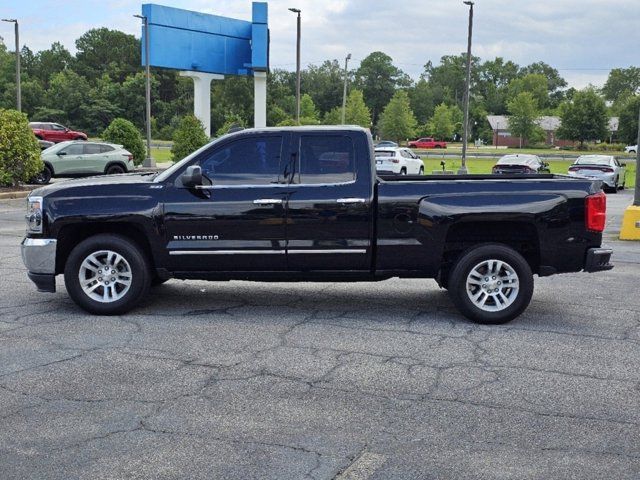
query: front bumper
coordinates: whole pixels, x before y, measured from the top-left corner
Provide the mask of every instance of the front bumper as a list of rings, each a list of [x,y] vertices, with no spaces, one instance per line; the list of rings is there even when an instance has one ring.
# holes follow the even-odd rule
[[[594,272],[607,270],[611,270],[614,266],[610,262],[610,258],[613,252],[612,249],[604,248],[590,248],[587,252],[584,270],[586,272]]]
[[[23,262],[28,271],[28,276],[36,285],[38,291],[47,292],[55,292],[55,278],[56,256],[57,241],[54,239],[24,238],[21,244],[21,251]]]

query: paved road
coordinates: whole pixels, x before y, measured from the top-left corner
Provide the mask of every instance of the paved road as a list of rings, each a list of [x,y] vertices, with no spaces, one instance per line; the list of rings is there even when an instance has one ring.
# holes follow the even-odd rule
[[[432,280],[392,280],[374,284],[299,284],[172,282],[156,289],[140,309],[122,317],[93,317],[80,312],[67,297],[60,278],[56,294],[38,294],[26,278],[19,257],[24,200],[0,202],[0,478],[5,479],[213,479],[299,479],[366,478],[383,479],[490,478],[513,479],[638,479],[640,470],[640,244],[615,241],[621,211],[632,200],[629,193],[610,195],[611,218],[606,239],[616,248],[617,267],[609,273],[564,275],[537,280],[533,302],[526,313],[507,326],[477,326],[464,320]]]

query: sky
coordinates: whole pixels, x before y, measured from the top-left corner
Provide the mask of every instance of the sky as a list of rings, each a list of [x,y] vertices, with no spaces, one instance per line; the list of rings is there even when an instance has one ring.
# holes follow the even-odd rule
[[[271,34],[271,67],[295,70],[295,15],[287,10],[289,6],[302,9],[302,65],[318,64],[327,59],[339,59],[342,64],[347,53],[352,53],[350,68],[357,68],[360,61],[373,51],[380,50],[392,57],[394,64],[415,79],[419,77],[425,63],[430,60],[436,65],[442,55],[454,55],[466,51],[468,8],[461,0],[269,0],[269,26]],[[484,60],[500,56],[524,66],[537,61],[543,61],[558,69],[571,87],[582,88],[588,85],[603,86],[610,69],[640,65],[640,0],[475,0],[472,53]],[[56,40],[75,53],[75,39],[91,28],[106,27],[141,36],[140,20],[132,16],[140,13],[142,2],[129,0],[1,0],[0,17],[19,19],[21,43],[36,51],[48,48]],[[159,4],[247,20],[251,20],[251,2],[247,0],[155,0]],[[14,44],[13,24],[0,22],[0,35],[11,50]]]

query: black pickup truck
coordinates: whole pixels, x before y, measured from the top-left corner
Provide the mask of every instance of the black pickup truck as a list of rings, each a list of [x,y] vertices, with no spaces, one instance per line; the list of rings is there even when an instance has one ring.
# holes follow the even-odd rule
[[[358,127],[295,127],[242,130],[219,138],[161,173],[139,173],[66,181],[35,190],[28,199],[27,235],[22,244],[22,256],[30,277],[40,291],[54,292],[56,274],[64,274],[66,289],[76,304],[95,314],[119,314],[132,309],[151,287],[172,278],[185,279],[279,281],[377,281],[394,277],[435,279],[466,317],[481,323],[504,323],[518,316],[529,304],[533,289],[533,275],[546,276],[557,273],[611,269],[611,250],[601,247],[606,205],[599,181],[550,175],[376,176],[371,133]]]

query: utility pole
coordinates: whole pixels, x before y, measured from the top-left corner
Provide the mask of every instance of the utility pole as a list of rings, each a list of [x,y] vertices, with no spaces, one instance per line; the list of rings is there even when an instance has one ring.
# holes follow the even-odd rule
[[[145,86],[146,108],[146,132],[147,154],[143,164],[144,167],[155,167],[155,162],[151,156],[151,84],[150,68],[149,47],[150,49],[149,38],[148,17],[141,15],[134,15],[134,17],[142,19],[143,23],[145,43],[145,63],[146,79]]]
[[[296,8],[289,8],[290,11],[297,14],[297,37],[296,60],[296,121],[299,126],[300,124],[300,100],[301,82],[300,59],[301,31],[301,10]]]
[[[18,111],[21,111],[21,77],[20,56],[19,27],[17,19],[2,19],[2,21],[7,22],[14,23],[15,29],[15,44],[16,66],[16,107]]]
[[[464,1],[463,3],[469,6],[468,37],[467,51],[466,80],[464,100],[464,115],[463,136],[462,157],[461,166],[457,174],[467,174],[468,172],[466,165],[466,158],[468,138],[469,99],[470,93],[470,79],[471,57],[472,32],[473,18],[473,10],[474,2],[470,1]]]
[[[640,206],[640,148],[637,146],[640,145],[640,110],[639,108],[638,129],[637,139],[636,146],[636,171],[635,186],[634,199],[633,206]]]
[[[348,62],[351,58],[351,53],[349,53],[345,59],[344,81],[343,94],[342,109],[341,124],[343,125],[345,124],[346,108],[347,84],[348,80]]]

